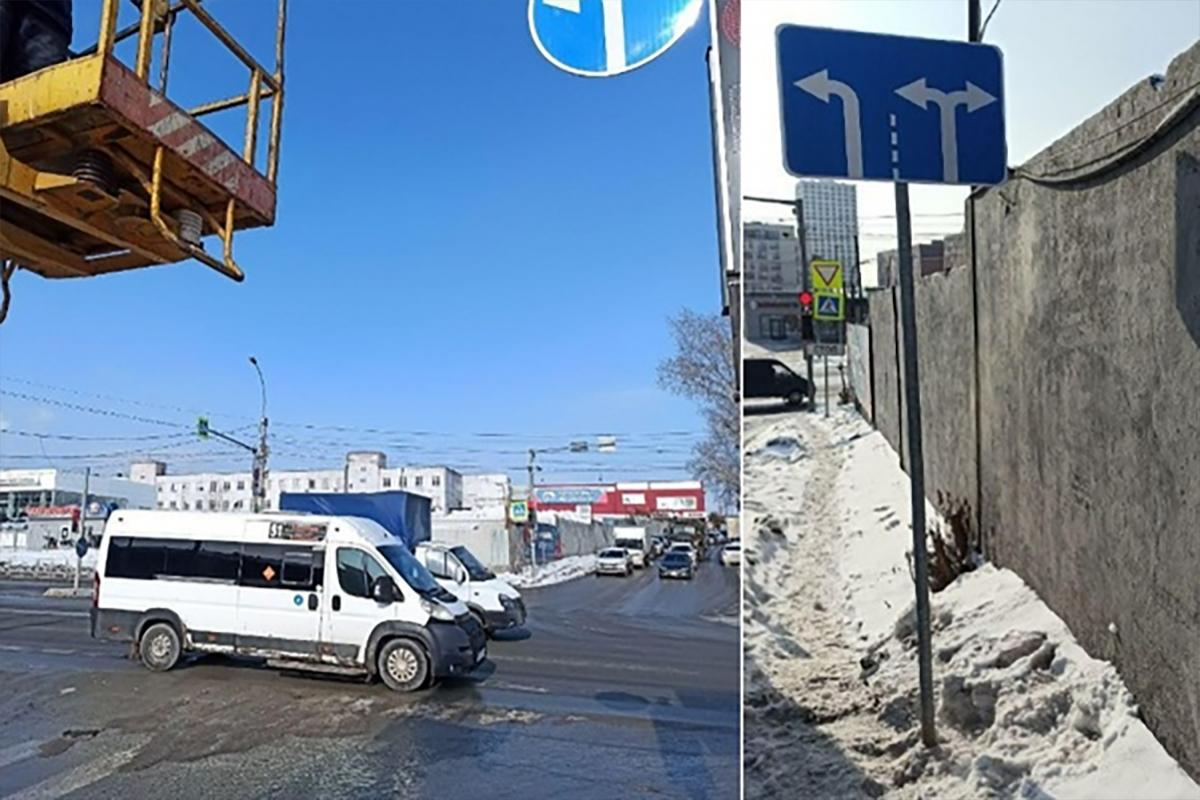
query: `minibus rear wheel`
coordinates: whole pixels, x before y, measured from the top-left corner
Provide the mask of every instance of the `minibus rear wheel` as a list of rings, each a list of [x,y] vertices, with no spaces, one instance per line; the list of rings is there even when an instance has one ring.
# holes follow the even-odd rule
[[[175,666],[181,656],[181,644],[179,635],[172,625],[161,621],[150,626],[144,631],[139,643],[139,654],[144,665],[150,670],[160,672],[166,671]]]
[[[429,659],[421,645],[415,641],[398,638],[387,641],[380,649],[378,656],[378,672],[384,683],[392,690],[406,692],[414,691],[424,686],[429,674]]]

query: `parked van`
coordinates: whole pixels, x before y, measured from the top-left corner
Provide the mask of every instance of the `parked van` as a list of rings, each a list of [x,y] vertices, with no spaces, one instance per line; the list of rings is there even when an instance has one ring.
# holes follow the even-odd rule
[[[489,635],[497,631],[522,626],[526,619],[526,610],[520,594],[514,587],[499,578],[476,558],[466,546],[424,541],[417,546],[416,555],[443,587],[459,598]]]
[[[808,401],[811,389],[807,380],[797,374],[784,363],[776,359],[751,359],[743,360],[743,382],[742,393],[744,398],[784,398],[789,405],[800,406]]]
[[[168,671],[186,652],[215,652],[266,658],[273,666],[380,677],[390,689],[410,692],[446,676],[465,675],[486,659],[486,636],[462,602],[445,590],[399,540],[373,521],[360,518],[284,513],[250,514],[120,510],[109,518],[95,570],[90,634],[97,638],[134,642],[142,663],[152,671]]]

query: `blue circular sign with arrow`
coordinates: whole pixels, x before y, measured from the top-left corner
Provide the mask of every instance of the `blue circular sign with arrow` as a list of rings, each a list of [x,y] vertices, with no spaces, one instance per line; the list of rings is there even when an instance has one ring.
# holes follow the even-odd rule
[[[566,71],[583,76],[602,77],[620,74],[644,65],[670,48],[698,20],[704,0],[530,0],[528,16],[531,35],[540,52],[553,64]]]

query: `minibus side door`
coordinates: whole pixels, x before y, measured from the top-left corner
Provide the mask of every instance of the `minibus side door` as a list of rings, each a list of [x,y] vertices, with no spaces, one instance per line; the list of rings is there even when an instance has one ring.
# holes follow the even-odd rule
[[[326,604],[322,613],[321,648],[322,655],[334,655],[340,660],[352,660],[359,664],[364,664],[366,642],[378,623],[395,617],[395,610],[388,605],[376,602],[371,593],[373,583],[377,578],[388,575],[378,556],[359,546],[348,544],[331,545],[326,556],[327,569]],[[396,585],[402,598],[409,593],[407,587],[403,583]]]

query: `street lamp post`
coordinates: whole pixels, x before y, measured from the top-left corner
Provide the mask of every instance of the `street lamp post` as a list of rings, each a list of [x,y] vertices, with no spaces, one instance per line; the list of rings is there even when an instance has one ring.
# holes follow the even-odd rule
[[[266,393],[264,376],[256,357],[250,356],[249,361],[255,369],[260,383],[261,397],[261,409],[259,425],[259,439],[257,448],[253,451],[254,455],[251,480],[252,502],[252,511],[261,512],[266,493],[268,445],[267,441],[268,431],[268,420],[266,412]]]

